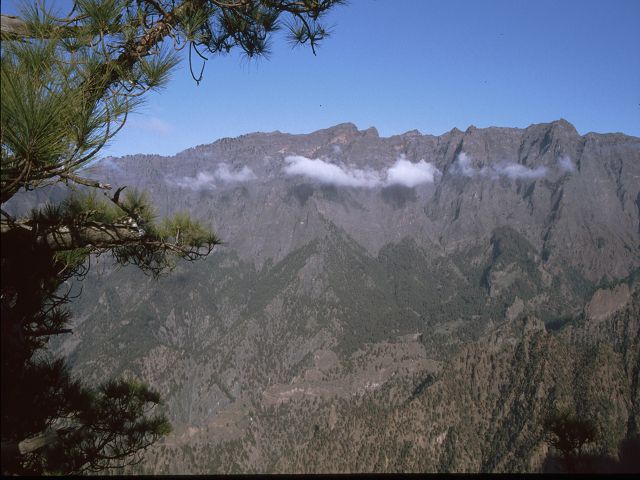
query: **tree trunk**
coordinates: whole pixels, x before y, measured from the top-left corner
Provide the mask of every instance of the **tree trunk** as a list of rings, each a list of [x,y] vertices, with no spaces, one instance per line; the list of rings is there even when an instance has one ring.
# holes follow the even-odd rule
[[[18,468],[20,460],[22,456],[36,451],[56,441],[59,438],[57,430],[48,430],[38,435],[21,441],[8,440],[1,442],[1,455],[2,473],[15,472]]]

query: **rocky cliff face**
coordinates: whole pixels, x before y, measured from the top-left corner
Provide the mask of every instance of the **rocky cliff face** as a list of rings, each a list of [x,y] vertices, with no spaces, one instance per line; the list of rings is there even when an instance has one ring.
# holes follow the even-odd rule
[[[563,120],[522,129],[498,128],[455,130],[438,137],[412,132],[387,138],[347,123],[309,134],[258,133],[199,146],[169,158],[140,155],[103,160],[85,173],[111,183],[149,190],[161,215],[184,210],[213,225],[226,244],[204,261],[179,265],[174,273],[153,282],[132,268],[113,270],[107,259],[99,259],[76,304],[74,335],[55,347],[67,354],[77,373],[89,379],[122,374],[142,377],[161,390],[177,432],[151,453],[144,471],[161,472],[483,470],[537,470],[546,453],[539,422],[542,410],[560,401],[597,416],[604,431],[598,447],[613,452],[622,439],[637,432],[638,398],[638,273],[640,265],[640,139],[619,134],[580,136],[572,125]],[[339,461],[340,444],[359,453]],[[602,380],[607,391],[596,391]]]
[[[409,237],[437,252],[449,252],[470,248],[490,238],[495,228],[508,225],[526,238],[548,263],[568,262],[591,280],[624,276],[638,264],[640,157],[640,139],[619,134],[580,136],[569,122],[562,121],[532,126],[524,130],[504,128],[454,130],[437,138],[412,132],[388,138],[379,138],[375,129],[359,131],[350,123],[305,135],[252,134],[190,149],[170,158],[139,156],[110,159],[95,167],[95,175],[152,191],[162,213],[186,208],[207,220],[212,220],[232,248],[260,265],[268,259],[278,260],[321,234],[320,217],[339,227],[373,256],[384,246]],[[397,164],[400,157],[416,166],[401,171]],[[426,173],[418,167],[421,160],[433,168]]]

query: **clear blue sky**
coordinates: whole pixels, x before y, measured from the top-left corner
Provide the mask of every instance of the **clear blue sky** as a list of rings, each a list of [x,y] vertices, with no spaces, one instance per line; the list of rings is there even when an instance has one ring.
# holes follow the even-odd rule
[[[164,90],[149,95],[146,104],[113,141],[104,154],[154,153],[173,154],[189,147],[255,131],[305,133],[343,122],[353,122],[361,129],[374,125],[384,137],[416,128],[423,133],[440,134],[455,127],[520,126],[566,118],[581,132],[622,132],[640,137],[640,0],[485,0],[351,0],[349,5],[337,8],[327,21],[336,28],[314,57],[309,49],[292,47],[276,36],[270,58],[249,62],[236,55],[214,58],[206,64],[203,82],[197,87],[184,63]],[[3,1],[3,12],[10,12],[15,2]]]

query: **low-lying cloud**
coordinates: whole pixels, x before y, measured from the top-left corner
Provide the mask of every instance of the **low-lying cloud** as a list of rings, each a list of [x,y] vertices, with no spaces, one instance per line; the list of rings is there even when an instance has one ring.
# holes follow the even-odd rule
[[[287,165],[284,169],[285,173],[292,176],[297,175],[303,176],[321,183],[342,186],[371,188],[380,184],[381,180],[379,174],[372,170],[368,170],[352,168],[337,165],[321,159],[310,159],[303,156],[295,155],[297,156],[288,156],[284,159]]]
[[[530,180],[543,178],[547,173],[547,167],[541,166],[533,169],[517,163],[502,163],[493,167],[492,169],[495,174],[505,176],[512,179],[528,179]]]
[[[200,172],[194,177],[183,177],[174,181],[174,182],[178,187],[183,188],[194,190],[210,189],[215,188],[215,176],[207,172]]]
[[[560,157],[559,157],[557,161],[559,168],[564,172],[569,172],[567,173],[573,172],[577,169],[576,168],[571,158],[567,155],[564,156]]]
[[[433,183],[440,173],[436,167],[424,160],[414,163],[408,160],[403,156],[399,157],[391,167],[378,171],[370,169],[360,169],[336,164],[324,159],[312,159],[297,155],[285,157],[286,164],[284,171],[287,175],[294,176],[298,175],[320,183],[336,186],[367,188],[396,185],[400,185],[412,188],[423,183]]]
[[[468,154],[461,152],[454,163],[452,171],[453,173],[469,177],[482,176],[493,178],[497,178],[501,176],[505,176],[512,179],[522,179],[533,180],[542,178],[547,175],[548,171],[547,167],[542,166],[534,168],[530,168],[521,164],[510,162],[502,162],[495,165],[487,166],[480,168],[474,168],[471,163],[471,158]]]
[[[396,162],[387,172],[386,185],[400,185],[412,188],[420,184],[427,183],[434,183],[436,176],[440,174],[439,170],[432,164],[421,160],[416,163],[412,163],[402,155]]]
[[[255,174],[248,166],[244,166],[242,169],[233,171],[226,163],[222,163],[216,170],[215,176],[225,183],[242,182],[252,180],[256,178]]]
[[[479,170],[474,169],[471,163],[471,159],[465,152],[461,152],[458,157],[453,167],[453,171],[464,176],[471,177],[479,173]]]
[[[203,171],[198,173],[192,177],[183,177],[172,182],[179,187],[193,190],[214,189],[218,180],[224,183],[244,182],[252,180],[257,177],[250,168],[246,166],[239,170],[233,170],[227,163],[221,163],[217,168],[214,173]]]

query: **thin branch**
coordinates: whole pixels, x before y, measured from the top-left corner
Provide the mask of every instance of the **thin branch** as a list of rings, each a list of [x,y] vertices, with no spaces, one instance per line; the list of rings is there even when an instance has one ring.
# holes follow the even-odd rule
[[[168,15],[167,14],[167,13],[163,8],[157,1],[153,0],[142,0],[146,3],[148,3],[154,7],[158,12],[162,14],[163,17]]]
[[[189,67],[190,73],[193,79],[196,83],[198,86],[203,76],[204,69],[205,65],[205,62],[203,62],[202,67],[200,73],[198,77],[196,77],[193,70],[192,59],[192,50],[195,49],[194,44],[194,42],[190,42],[189,47],[189,55],[188,53]],[[206,58],[201,55],[196,48],[196,52],[200,56],[206,59]]]
[[[49,336],[69,333],[73,333],[72,329],[48,329],[44,330],[38,330],[31,332],[26,332],[25,335],[28,336],[36,337],[43,336]]]

